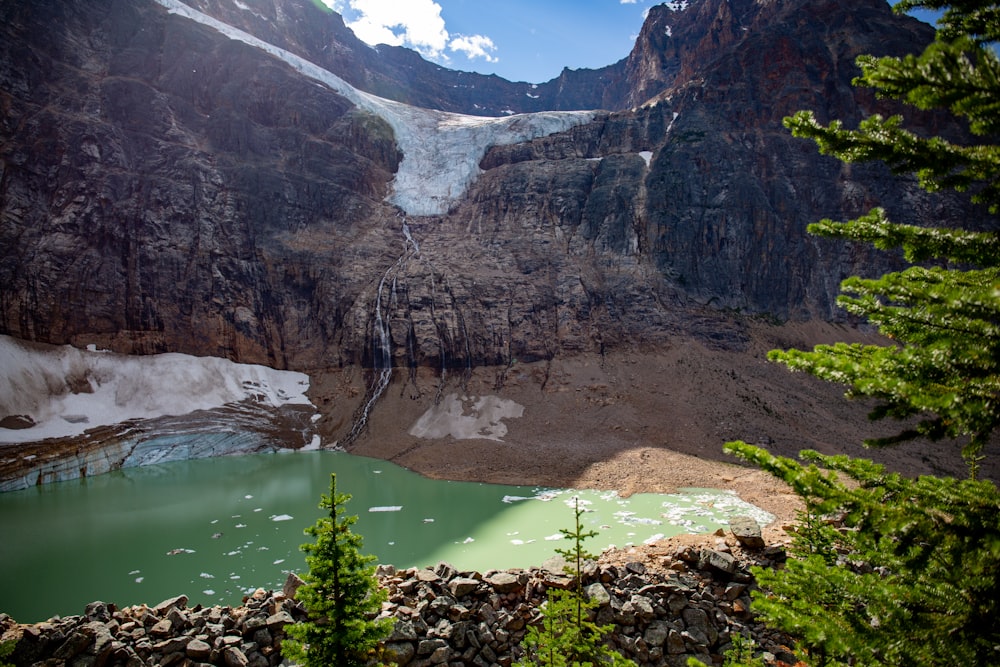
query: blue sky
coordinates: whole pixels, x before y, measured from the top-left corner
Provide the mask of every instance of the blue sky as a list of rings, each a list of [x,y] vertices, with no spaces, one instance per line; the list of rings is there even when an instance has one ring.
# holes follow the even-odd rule
[[[563,68],[599,68],[614,63],[629,54],[649,8],[661,0],[455,0],[322,0],[344,16],[345,21],[362,40],[371,44],[384,43],[404,46],[418,51],[427,59],[453,69],[499,75],[507,80],[540,83],[557,77]]]
[[[489,0],[323,0],[343,15],[347,23],[363,41],[370,43],[391,43],[415,49],[427,59],[453,69],[494,74],[513,81],[543,82],[557,77],[563,68],[599,68],[613,63],[628,55],[640,30],[648,7],[659,3],[653,0],[505,0],[501,2]]]

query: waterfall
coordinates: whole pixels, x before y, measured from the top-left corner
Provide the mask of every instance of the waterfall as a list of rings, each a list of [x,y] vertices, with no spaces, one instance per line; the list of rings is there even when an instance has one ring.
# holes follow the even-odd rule
[[[396,288],[398,276],[412,255],[419,254],[419,246],[413,237],[404,217],[402,224],[402,231],[404,238],[404,249],[397,261],[386,270],[380,279],[375,298],[373,318],[372,345],[372,359],[374,375],[364,403],[358,412],[351,431],[346,440],[347,444],[356,439],[366,427],[371,410],[390,383],[393,372],[390,319],[390,312],[396,302]],[[384,308],[383,303],[387,280],[390,285],[390,293]]]

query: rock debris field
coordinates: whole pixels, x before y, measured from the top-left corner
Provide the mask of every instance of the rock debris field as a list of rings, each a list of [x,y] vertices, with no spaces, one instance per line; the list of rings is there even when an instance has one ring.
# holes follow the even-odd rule
[[[767,544],[753,519],[735,519],[728,530],[708,536],[684,536],[649,546],[605,552],[597,562],[587,561],[580,576],[587,595],[597,601],[596,622],[614,625],[610,646],[643,666],[683,666],[691,656],[708,665],[719,664],[735,633],[753,636],[770,665],[795,664],[785,639],[755,622],[750,611],[751,565],[779,566],[786,558],[783,544]],[[95,600],[81,614],[25,626],[5,615],[0,616],[4,639],[17,639],[13,654],[6,659],[16,665],[70,665],[84,667],[159,665],[214,665],[229,667],[275,667],[283,662],[280,648],[286,625],[305,619],[305,610],[293,597],[302,580],[291,574],[281,591],[257,590],[238,607],[187,607],[187,597],[182,595],[152,606],[142,605],[121,608]],[[384,643],[387,660],[402,667],[428,667],[434,665],[487,667],[510,666],[524,655],[521,643],[529,626],[540,621],[539,609],[549,589],[573,587],[574,579],[566,575],[562,558],[557,556],[538,568],[463,573],[443,562],[432,568],[397,570],[391,566],[379,566],[377,577],[390,596],[380,614],[395,619],[393,630]]]

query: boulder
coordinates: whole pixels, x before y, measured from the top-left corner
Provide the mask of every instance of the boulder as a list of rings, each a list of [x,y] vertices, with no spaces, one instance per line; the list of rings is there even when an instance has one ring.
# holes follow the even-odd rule
[[[761,549],[765,547],[765,542],[763,538],[760,525],[751,517],[742,516],[731,519],[729,523],[729,530],[744,548],[753,549]]]

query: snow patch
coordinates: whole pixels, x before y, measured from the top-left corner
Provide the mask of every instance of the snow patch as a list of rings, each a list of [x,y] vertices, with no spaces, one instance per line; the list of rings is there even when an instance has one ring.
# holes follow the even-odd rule
[[[425,412],[409,430],[410,435],[421,438],[436,439],[450,436],[456,439],[485,439],[501,441],[508,431],[503,419],[518,418],[523,417],[524,407],[516,402],[493,395],[477,397],[459,396],[453,392]]]
[[[21,430],[0,428],[0,443],[23,443],[58,437],[77,436],[96,426],[110,425],[130,420],[182,415],[245,401],[276,407],[292,404],[311,405],[305,394],[309,387],[309,377],[302,373],[274,370],[260,365],[238,364],[221,358],[199,357],[174,353],[143,356],[132,356],[78,349],[68,345],[44,349],[24,344],[10,336],[0,336],[0,418],[10,415],[27,415],[35,424]]]

